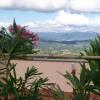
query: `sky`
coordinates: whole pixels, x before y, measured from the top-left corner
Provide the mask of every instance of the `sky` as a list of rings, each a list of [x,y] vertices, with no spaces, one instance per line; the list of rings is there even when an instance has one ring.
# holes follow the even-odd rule
[[[15,18],[16,19],[16,23],[25,26],[27,26],[34,31],[39,32],[60,32],[80,31],[85,32],[100,32],[100,0],[0,0],[0,26],[8,26],[13,23],[13,19]]]

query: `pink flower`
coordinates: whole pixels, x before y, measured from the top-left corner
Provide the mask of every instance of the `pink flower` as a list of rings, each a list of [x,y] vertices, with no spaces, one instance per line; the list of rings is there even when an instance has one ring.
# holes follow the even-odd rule
[[[33,32],[27,29],[26,28],[19,25],[16,25],[16,29],[20,32],[20,36],[23,38],[26,38],[32,41],[33,44],[36,45],[38,44],[39,38],[37,33],[33,33]],[[11,24],[8,28],[8,29],[10,33],[14,33],[15,31],[13,26]]]
[[[35,46],[36,44],[37,46],[39,39],[38,34],[36,33],[34,33],[28,30],[24,30],[21,35],[21,36],[25,38],[29,38]]]
[[[39,37],[37,33],[33,35],[32,38],[32,43],[36,45],[38,45]]]
[[[72,64],[72,69],[71,74],[74,75],[76,74],[76,68],[75,64]]]
[[[11,24],[8,28],[9,32],[13,33],[14,31],[14,29],[12,25]]]
[[[14,33],[15,31],[13,25],[10,25],[8,28],[9,32]],[[19,26],[21,25],[16,25],[16,29],[19,31],[21,31],[23,27]]]

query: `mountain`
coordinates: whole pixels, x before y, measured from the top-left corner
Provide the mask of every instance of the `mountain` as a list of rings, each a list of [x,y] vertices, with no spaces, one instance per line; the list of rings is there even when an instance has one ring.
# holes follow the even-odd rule
[[[62,39],[62,41],[52,40],[41,40],[41,42],[53,43],[57,43],[68,44],[75,44],[85,42],[89,42],[91,40],[72,40],[68,41],[70,40],[66,41],[68,40],[63,41]]]
[[[72,53],[70,54],[75,53],[76,55],[76,53],[80,54],[79,53],[85,49],[83,48],[88,48],[89,46],[89,41],[95,38],[97,34],[96,32],[39,32],[40,41],[38,46],[36,46],[38,50],[39,48],[40,50],[43,54],[59,54]],[[99,34],[100,36],[100,33],[98,33]]]
[[[100,33],[90,32],[67,32],[69,33],[65,32],[59,32],[61,33],[53,32],[41,32],[39,33],[40,41],[43,42],[52,42],[50,43],[54,42],[66,44],[75,44],[79,42],[88,42],[96,37],[97,34],[100,34]]]

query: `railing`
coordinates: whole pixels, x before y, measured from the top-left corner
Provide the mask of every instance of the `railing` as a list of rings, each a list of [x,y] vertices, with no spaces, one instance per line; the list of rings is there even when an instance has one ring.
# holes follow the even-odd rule
[[[64,56],[50,55],[37,55],[31,54],[27,54],[25,55],[17,55],[12,59],[21,59],[26,60],[39,61],[44,61],[57,62],[82,62],[87,63],[87,60],[99,60],[100,62],[100,56],[88,56],[74,55],[68,55]],[[5,59],[7,57],[9,56],[6,54],[4,54]]]
[[[26,55],[18,55],[13,59],[20,59],[27,60],[40,61],[44,61],[57,62],[82,62],[87,63],[87,60],[99,60],[100,62],[100,56],[87,56],[73,55],[60,56],[50,55],[44,55],[46,56],[42,55],[36,55],[32,54],[28,54]]]

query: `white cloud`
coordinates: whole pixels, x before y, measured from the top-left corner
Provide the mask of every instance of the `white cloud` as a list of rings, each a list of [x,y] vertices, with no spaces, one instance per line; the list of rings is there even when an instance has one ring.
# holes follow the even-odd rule
[[[37,11],[46,12],[64,10],[72,12],[98,12],[96,13],[100,12],[100,0],[0,0],[0,8],[3,9],[13,9],[26,10],[30,10]]]
[[[13,0],[0,0],[0,8],[12,8],[13,4]]]
[[[100,28],[100,17],[95,17],[95,19],[91,21],[90,25],[95,26],[99,26]]]
[[[75,25],[88,25],[89,23],[89,19],[85,16],[81,14],[75,14],[67,13],[63,11],[60,11],[58,14],[58,16],[56,18],[57,21],[62,24]]]
[[[8,22],[0,22],[0,27],[6,27],[10,25],[10,23]]]
[[[83,31],[81,32],[85,31],[89,31],[93,32],[92,31],[96,32],[100,32],[100,28],[99,30],[100,24],[100,17],[90,18],[82,14],[75,14],[67,13],[63,11],[60,11],[55,18],[56,19],[44,21],[37,21],[24,24],[32,27],[31,28],[35,31],[59,31],[57,32],[64,31]]]
[[[96,19],[93,20],[95,21],[90,21],[90,24],[86,25],[74,25],[76,24],[72,25],[66,24],[67,23],[63,24],[59,23],[54,20],[49,21],[45,22],[40,22],[42,21],[38,22],[28,22],[27,24],[27,22],[22,24],[23,26],[25,26],[23,25],[28,26],[28,28],[35,32],[68,32],[66,31],[71,32],[72,31],[87,32],[89,31],[94,32],[100,32],[100,24],[96,24],[96,20],[95,22]],[[2,26],[6,26],[6,27],[10,25],[10,23],[6,23],[2,22],[0,24],[0,28]]]
[[[0,8],[2,8],[9,9],[7,8],[12,9],[27,10],[42,11],[44,12],[55,11],[59,10],[64,9],[65,6],[67,2],[67,0],[19,0],[21,1],[17,0],[2,0],[4,1],[0,1]]]
[[[38,31],[59,31],[57,30],[62,31],[63,30],[64,32],[64,27],[61,26],[59,22],[58,24],[55,20],[49,20],[45,21],[37,21],[33,22],[25,23],[22,25],[29,26],[32,30],[40,32]]]
[[[77,12],[77,11],[80,12],[100,12],[100,0],[70,0],[70,9],[71,9]]]
[[[100,17],[96,17],[92,18],[85,16],[85,14],[78,14],[72,13],[68,13],[64,11],[59,11],[55,17],[54,19],[50,20],[36,21],[38,20],[34,21],[33,21],[22,23],[23,26],[28,26],[32,29],[37,32],[42,31],[59,31],[57,32],[64,31],[93,31],[100,32]],[[6,26],[7,26],[11,23],[7,23],[1,22],[0,25],[1,27],[1,25]]]

